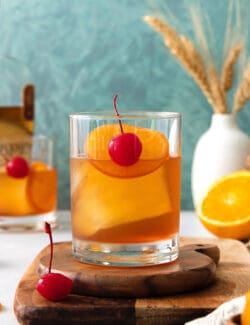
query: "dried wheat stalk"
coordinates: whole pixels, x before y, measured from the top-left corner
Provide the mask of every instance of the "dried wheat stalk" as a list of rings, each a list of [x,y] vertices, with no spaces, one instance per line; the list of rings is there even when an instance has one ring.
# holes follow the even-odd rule
[[[234,75],[234,66],[242,49],[242,45],[240,44],[241,45],[237,45],[231,48],[225,61],[222,69],[222,73],[221,80],[222,88],[225,92],[231,89],[233,85]]]
[[[222,113],[220,114],[227,113],[228,109],[227,104],[225,93],[222,87],[218,73],[214,66],[211,66],[209,70],[209,74],[210,86],[211,92],[213,97],[214,109],[216,113]]]
[[[242,81],[240,83],[235,94],[234,99],[234,106],[232,112],[235,114],[239,112],[250,98],[250,63],[249,63],[243,75]]]
[[[163,36],[165,45],[168,47],[173,56],[175,56],[189,73],[193,78],[203,92],[207,99],[209,103],[213,106],[213,98],[211,94],[209,82],[207,76],[206,67],[204,62],[198,51],[195,48],[190,40],[184,36],[180,36],[165,22],[155,17],[149,16],[145,16],[143,20]]]
[[[144,21],[162,35],[165,44],[169,49],[173,56],[177,58],[186,70],[193,78],[202,91],[213,108],[215,113],[228,113],[228,107],[226,95],[227,91],[232,88],[234,76],[234,67],[237,60],[243,47],[242,44],[238,44],[231,48],[223,65],[222,74],[220,79],[217,71],[214,66],[209,66],[207,69],[205,62],[200,54],[196,49],[191,41],[187,37],[180,35],[164,21],[152,16],[145,16]],[[250,98],[250,63],[244,72],[242,80],[239,85],[234,97],[234,106],[232,112],[235,114],[239,112]]]

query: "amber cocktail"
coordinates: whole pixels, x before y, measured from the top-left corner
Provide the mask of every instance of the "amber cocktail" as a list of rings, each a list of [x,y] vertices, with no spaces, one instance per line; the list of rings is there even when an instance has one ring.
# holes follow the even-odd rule
[[[139,266],[159,264],[174,261],[178,256],[178,239],[180,212],[180,188],[181,148],[180,141],[181,117],[179,113],[149,112],[123,112],[119,118],[111,112],[101,113],[83,113],[70,115],[70,159],[71,193],[72,230],[73,238],[73,253],[75,257],[84,262],[98,264],[120,266]]]
[[[14,144],[10,144],[1,152],[0,181],[0,230],[27,230],[32,229],[34,230],[43,229],[44,221],[48,221],[53,225],[56,220],[55,214],[57,194],[57,173],[53,165],[52,153],[53,149],[51,140],[43,136],[37,136],[26,142],[19,142],[23,145]],[[19,152],[13,154],[13,148],[20,148]]]

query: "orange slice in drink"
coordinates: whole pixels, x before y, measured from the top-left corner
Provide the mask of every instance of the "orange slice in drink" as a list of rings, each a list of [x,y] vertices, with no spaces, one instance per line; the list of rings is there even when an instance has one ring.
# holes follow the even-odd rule
[[[26,193],[27,183],[28,177],[21,178],[19,179],[9,176],[5,172],[0,174],[0,214],[3,216],[21,216],[33,214],[35,212],[33,206],[27,197]]]
[[[56,206],[56,201],[57,179],[57,174],[55,169],[50,169],[44,164],[40,162],[36,162],[31,165],[29,177],[28,176],[27,193],[29,198],[31,202],[38,212],[48,212],[53,210]]]
[[[32,162],[30,167],[32,171],[41,171],[48,170],[48,166],[44,163],[40,161],[34,161]]]
[[[198,207],[198,216],[205,227],[212,233],[220,237],[224,237],[236,239],[243,239],[250,238],[250,171],[238,171],[223,177],[210,188]]]
[[[81,181],[76,186],[72,198],[72,223],[75,235],[81,237],[81,235],[88,237],[94,235],[97,231],[131,223],[142,221],[165,215],[172,210],[168,187],[166,180],[167,175],[163,167],[159,168],[152,173],[138,178],[130,178],[123,180],[103,174],[86,160],[81,162],[74,161],[76,165],[77,163],[85,165],[79,168],[86,174],[81,176]]]
[[[93,165],[102,172],[108,175],[122,178],[135,177],[145,175],[154,171],[169,157],[169,143],[166,137],[160,131],[123,124],[123,129],[125,133],[133,133],[138,136],[142,144],[142,151],[139,159],[135,164],[128,166],[120,166],[113,161],[110,156],[108,150],[110,140],[115,136],[121,134],[120,127],[118,123],[116,124],[108,124],[95,128],[88,136],[84,145],[84,150]]]

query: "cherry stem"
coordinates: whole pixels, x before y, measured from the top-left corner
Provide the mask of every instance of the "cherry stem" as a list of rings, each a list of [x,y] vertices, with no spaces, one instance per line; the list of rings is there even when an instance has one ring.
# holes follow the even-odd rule
[[[123,134],[124,132],[122,124],[120,117],[120,115],[117,108],[117,99],[118,95],[117,93],[114,97],[113,104],[118,120],[120,127],[121,133]]]
[[[53,243],[52,236],[51,227],[49,223],[45,222],[45,232],[48,233],[50,241],[50,259],[49,264],[48,273],[51,273],[52,262],[53,256]]]

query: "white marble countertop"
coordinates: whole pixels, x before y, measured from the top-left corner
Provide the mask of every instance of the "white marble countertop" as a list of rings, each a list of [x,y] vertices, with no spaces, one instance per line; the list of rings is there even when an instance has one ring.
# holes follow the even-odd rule
[[[43,248],[49,244],[48,236],[44,233],[11,233],[0,232],[0,302],[3,306],[3,308],[0,312],[0,325],[14,325],[18,324],[13,311],[13,303],[16,287],[25,270],[35,257]],[[209,238],[213,237],[201,224],[193,211],[183,211],[181,214],[181,220],[180,235],[188,237],[200,237]],[[53,231],[53,236],[54,242],[57,242],[71,240],[70,215],[70,211],[58,211],[58,229]]]

